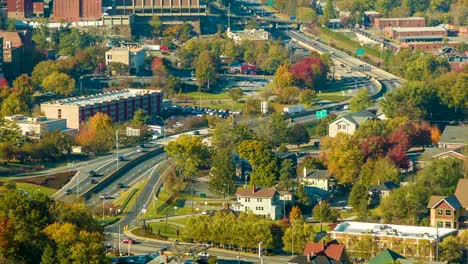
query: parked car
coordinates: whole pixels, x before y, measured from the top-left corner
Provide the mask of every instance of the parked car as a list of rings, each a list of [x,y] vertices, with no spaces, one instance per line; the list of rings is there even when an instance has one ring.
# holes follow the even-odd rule
[[[200,131],[196,130],[197,131],[193,131],[192,134],[195,135],[200,135]]]
[[[118,188],[125,188],[126,187],[123,183],[119,183],[117,184]]]
[[[125,239],[124,240],[123,238],[122,243],[127,244],[134,244],[137,242],[133,239],[129,238]]]
[[[91,184],[97,184],[98,183],[97,180],[93,179],[91,179]]]
[[[143,152],[143,148],[142,148],[138,146],[136,150],[139,154],[140,153]]]
[[[71,189],[67,189],[65,193],[67,195],[69,195],[73,193],[73,190]]]

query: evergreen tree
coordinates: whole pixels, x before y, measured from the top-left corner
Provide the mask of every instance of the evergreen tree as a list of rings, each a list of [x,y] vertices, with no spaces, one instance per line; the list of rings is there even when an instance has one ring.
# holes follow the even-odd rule
[[[56,255],[55,251],[51,245],[48,245],[46,246],[41,258],[41,264],[52,264],[57,263]]]

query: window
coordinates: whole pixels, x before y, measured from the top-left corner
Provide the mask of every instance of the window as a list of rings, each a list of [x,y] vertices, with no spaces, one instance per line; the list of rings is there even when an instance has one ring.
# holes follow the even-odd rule
[[[262,198],[257,198],[257,202],[262,202]]]
[[[61,119],[62,117],[62,110],[60,109],[57,110],[58,114],[58,119]]]
[[[437,215],[443,215],[443,210],[442,209],[438,209],[437,211]]]
[[[443,222],[441,221],[437,221],[437,227],[443,227]]]
[[[451,222],[445,222],[445,227],[447,228],[451,228]]]
[[[448,216],[452,215],[451,214],[451,210],[445,210],[445,214]]]
[[[250,198],[245,198],[246,203],[247,202],[250,202]]]

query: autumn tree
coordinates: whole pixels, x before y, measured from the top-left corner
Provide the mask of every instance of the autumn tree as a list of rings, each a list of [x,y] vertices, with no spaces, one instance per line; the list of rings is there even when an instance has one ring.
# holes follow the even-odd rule
[[[114,138],[114,132],[112,129],[112,121],[111,117],[103,113],[99,112],[93,116],[85,123],[82,124],[79,132],[76,137],[76,141],[81,145],[85,153],[90,153],[101,154],[106,152],[110,150],[115,143],[112,139]]]
[[[290,72],[294,75],[297,85],[310,89],[314,89],[320,85],[324,84],[326,80],[327,71],[325,66],[320,57],[307,57],[294,64],[290,68]]]
[[[368,188],[390,181],[396,183],[400,182],[400,174],[399,169],[393,162],[393,161],[388,158],[379,158],[375,160],[373,159],[368,159],[366,163],[363,165],[359,176],[361,184]]]
[[[441,135],[441,133],[438,127],[437,126],[433,126],[430,128],[430,132],[431,140],[432,144],[437,144],[439,142]]]
[[[325,158],[328,169],[333,173],[341,183],[353,183],[357,179],[363,160],[359,146],[359,142],[350,136],[345,134],[339,133],[335,138],[325,138],[321,144],[324,151]]]
[[[302,91],[301,90],[300,98],[301,96],[301,101],[309,107],[310,107],[315,104],[315,100],[317,96],[316,92],[312,90],[307,89]]]
[[[357,112],[362,111],[366,109],[371,106],[372,106],[373,102],[372,98],[369,92],[366,88],[361,88],[353,97],[350,101],[349,106],[350,110],[353,112]]]
[[[49,75],[43,79],[41,87],[42,86],[43,87],[45,91],[67,96],[71,94],[74,91],[75,87],[75,80],[65,73],[54,72]]]
[[[299,207],[297,206],[293,206],[289,215],[289,218],[291,222],[293,222],[297,223],[303,221],[303,218],[302,213]]]
[[[287,87],[291,87],[294,83],[295,79],[293,74],[289,71],[289,69],[288,65],[280,65],[275,73],[275,78],[274,80],[277,87],[277,88],[282,89]]]
[[[234,103],[238,102],[239,99],[242,98],[243,94],[244,94],[242,88],[231,88],[233,89],[229,89],[228,92],[229,97],[233,100]]]
[[[181,135],[177,140],[170,142],[165,148],[166,152],[173,161],[177,168],[179,172],[179,176],[181,176],[185,179],[188,179],[194,176],[198,170],[198,167],[202,165],[206,165],[209,155],[208,149],[206,145],[202,143],[202,138],[197,136],[185,135]]]

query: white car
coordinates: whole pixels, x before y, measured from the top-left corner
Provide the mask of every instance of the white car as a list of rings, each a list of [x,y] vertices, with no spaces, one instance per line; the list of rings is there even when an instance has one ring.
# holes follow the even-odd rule
[[[203,251],[199,253],[198,252],[197,256],[202,257],[208,258],[210,255],[208,252],[204,251]]]

